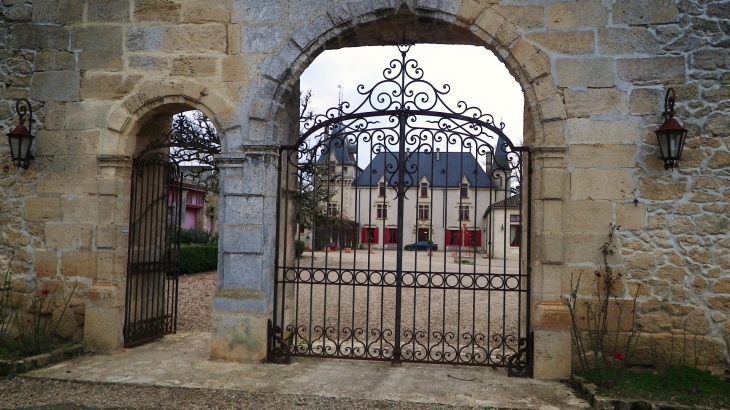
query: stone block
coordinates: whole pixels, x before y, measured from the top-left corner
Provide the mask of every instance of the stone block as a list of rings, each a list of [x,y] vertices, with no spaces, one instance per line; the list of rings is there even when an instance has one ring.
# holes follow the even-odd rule
[[[649,24],[674,23],[678,21],[678,10],[675,2],[668,3],[662,0],[648,0],[639,2],[631,0],[617,0],[613,5],[613,24],[645,25]]]
[[[135,0],[133,16],[136,22],[175,22],[179,21],[180,15],[181,4],[171,0]]]
[[[134,88],[142,76],[136,75],[110,74],[93,74],[86,71],[81,80],[81,98],[84,100],[93,99],[112,100],[122,98],[130,93]]]
[[[69,33],[67,28],[62,26],[40,25],[22,23],[14,25],[14,30],[12,38],[12,47],[16,49],[22,49],[41,50],[48,49],[67,50],[69,42]]]
[[[570,165],[576,168],[632,168],[636,166],[637,162],[637,149],[636,145],[622,144],[603,144],[577,145],[570,145]]]
[[[570,377],[571,371],[571,334],[569,330],[553,330],[535,329],[534,334],[534,360],[533,377],[540,379],[566,379]]]
[[[559,232],[543,232],[539,239],[541,254],[541,262],[544,264],[562,264],[564,261],[564,256],[565,246],[563,233]]]
[[[647,84],[670,84],[683,83],[685,80],[685,57],[653,57],[651,58],[639,58],[621,59],[617,61],[617,70],[618,76],[621,80],[640,85]]]
[[[629,28],[599,28],[598,33],[598,42],[599,52],[603,55],[642,54],[650,54],[654,55],[658,53],[661,45],[659,41],[644,27],[631,27]]]
[[[462,0],[459,8],[456,14],[458,18],[470,24],[474,22],[482,13],[485,9],[485,3],[493,3],[494,1],[487,2],[475,0]]]
[[[224,216],[225,220],[221,219],[221,223],[231,224],[252,225],[259,225],[263,224],[264,216],[263,197],[225,196],[223,199],[226,212]]]
[[[99,210],[99,200],[95,197],[85,197],[74,195],[64,195],[60,201],[62,217],[62,222],[95,222],[98,220]]]
[[[253,74],[255,71],[255,65],[251,66],[251,56],[245,55],[236,55],[232,56],[227,56],[222,59],[222,80],[228,82],[238,82],[249,83],[253,78]]]
[[[30,86],[30,95],[32,99],[40,101],[79,101],[79,96],[80,80],[78,71],[47,71],[45,72],[37,72],[33,75]]]
[[[184,3],[182,4],[181,15],[181,21],[184,22],[202,23],[209,22],[217,22],[226,23],[230,21],[231,15],[226,5],[220,4],[220,2],[216,0],[196,0],[198,1]]]
[[[101,129],[106,128],[108,112],[112,104],[110,101],[85,101],[78,103],[71,103],[66,105],[66,128],[70,130],[97,129]]]
[[[498,14],[491,8],[486,8],[483,12],[475,22],[476,25],[487,33],[492,36],[496,33],[500,26],[506,21],[504,17]]]
[[[54,23],[58,24],[77,23],[82,21],[84,6],[84,0],[35,0],[33,3],[33,21],[40,23]]]
[[[564,31],[557,32],[554,31],[550,32],[534,33],[526,35],[526,38],[537,43],[548,50],[557,53],[571,55],[594,53],[595,49],[595,37],[593,31]]]
[[[49,50],[47,51],[40,51],[36,54],[34,63],[36,71],[52,71],[75,70],[76,66],[76,59],[74,53],[50,50]]]
[[[657,89],[641,88],[636,88],[631,91],[629,103],[630,113],[634,115],[660,114],[663,108],[663,98],[662,91]]]
[[[114,248],[115,240],[117,231],[121,230],[117,225],[111,224],[103,224],[98,226],[97,231],[95,245],[96,243],[97,248]]]
[[[160,56],[138,55],[131,55],[128,59],[128,63],[129,68],[135,70],[152,71],[167,72],[170,67],[170,62],[168,58]]]
[[[229,360],[249,362],[257,362],[262,360],[266,357],[267,349],[267,332],[270,313],[236,312],[229,313],[213,310],[211,325],[211,358]]]
[[[611,59],[603,58],[592,58],[590,59],[559,59],[555,61],[555,66],[557,73],[558,85],[562,87],[576,87],[583,88],[587,87],[596,88],[602,88],[613,87],[614,83],[613,70],[612,71],[613,62]]]
[[[331,20],[335,26],[338,26],[349,21],[353,18],[349,8],[346,3],[336,3],[329,8],[327,12]]]
[[[29,197],[24,200],[23,212],[25,221],[30,222],[45,222],[60,221],[61,214],[60,209],[60,202],[58,197]]]
[[[121,53],[113,52],[84,51],[79,53],[78,66],[79,70],[105,70],[116,71],[121,70],[123,66],[122,55]]]
[[[548,168],[542,170],[542,191],[543,199],[563,199],[564,193],[566,171],[562,169],[552,169]]]
[[[159,46],[161,51],[170,52],[175,52],[179,51],[187,53],[225,53],[227,49],[227,40],[228,36],[226,26],[222,24],[212,23],[207,24],[181,24],[159,30],[154,27],[148,28],[149,32],[152,38],[147,39],[153,44],[161,39],[155,38],[158,34],[162,37]]]
[[[623,114],[627,113],[626,93],[615,88],[591,88],[581,91],[574,91],[567,88],[564,92],[565,105],[568,117],[585,117],[606,115],[613,112]]]
[[[45,251],[35,250],[33,254],[33,262],[36,274],[36,278],[45,278],[57,275],[58,271],[58,259],[55,251]]]
[[[624,230],[642,230],[646,228],[647,224],[647,218],[646,205],[643,203],[623,203],[616,206],[616,223]]]
[[[242,52],[251,53],[263,53],[270,52],[283,41],[285,34],[284,29],[279,26],[270,26],[268,27],[244,27],[242,37]]]
[[[83,344],[85,352],[113,353],[120,352],[123,347],[123,341],[124,311],[123,307],[105,308],[101,307],[87,306],[85,311]],[[93,286],[91,291],[94,292]]]
[[[99,130],[79,131],[53,130],[40,130],[37,137],[38,145],[36,152],[36,156],[73,155],[94,155],[98,152],[99,144]]]
[[[116,0],[112,1],[104,0],[87,0],[87,21],[92,22],[128,22],[130,18],[130,0]]]
[[[12,6],[5,11],[4,16],[5,20],[11,22],[30,22],[32,19],[32,5],[26,4],[17,4]]]
[[[598,121],[587,119],[570,119],[566,121],[567,134],[566,138],[569,143],[574,144],[635,144],[640,141],[642,134],[640,123],[638,121],[629,119],[621,121]]]
[[[710,116],[707,120],[707,127],[712,135],[715,137],[720,137],[724,138],[730,136],[730,115],[723,113],[715,113]]]
[[[94,25],[90,26],[83,26],[75,28],[71,30],[71,50],[87,51],[122,52],[123,36],[123,28],[118,26],[106,25]]]
[[[515,59],[521,65],[525,63],[533,56],[538,52],[537,48],[527,41],[523,40],[519,40],[512,45],[510,49],[510,53]]]
[[[605,26],[608,22],[608,16],[609,12],[605,5],[600,0],[588,0],[590,1],[568,2],[558,2],[549,5],[547,12],[547,26],[550,28],[564,29],[568,28],[599,27]]]
[[[586,200],[580,201],[565,201],[566,213],[566,217],[564,221],[564,229],[566,233],[575,232],[591,233],[602,234],[606,232],[609,225],[613,220],[613,210],[610,202],[603,200],[600,201]]]
[[[218,59],[214,57],[188,56],[175,58],[172,63],[172,69],[171,74],[176,75],[194,77],[209,77],[217,75],[218,71]]]
[[[48,162],[49,166],[48,172],[38,182],[36,187],[38,195],[49,194],[93,194],[97,192],[98,188],[98,183],[96,179],[96,175],[97,169],[95,156],[57,156]]]
[[[254,22],[275,21],[279,20],[281,16],[280,11],[280,4],[277,2],[262,2],[259,0],[242,0],[234,2],[234,6],[236,10],[236,17],[242,21],[249,22],[253,21]]]
[[[67,251],[62,254],[61,261],[62,274],[66,277],[81,277],[94,280],[97,275],[96,267],[97,265],[97,256],[95,252],[87,251]]]
[[[523,66],[528,77],[533,82],[537,79],[541,77],[548,76],[550,73],[550,60],[546,54],[541,52],[539,52],[522,65]],[[538,89],[536,84],[536,94]]]
[[[88,224],[73,224],[49,222],[46,223],[45,238],[46,247],[52,249],[79,249],[83,248],[87,249],[91,247],[91,237],[94,229],[92,225]]]
[[[628,196],[633,197],[635,187],[635,183],[630,168],[605,169],[579,168],[574,170],[571,174],[571,199],[576,200],[584,200],[588,199],[601,200],[622,200]],[[601,181],[601,183],[596,183],[596,181]]]
[[[654,177],[647,176],[639,180],[640,197],[643,198],[658,201],[670,200],[675,201],[681,198],[687,190],[687,184],[684,182],[663,182]]]
[[[566,112],[565,107],[563,99],[557,94],[539,103],[540,112],[543,121],[548,121],[564,119],[566,118]]]
[[[544,6],[540,5],[529,5],[509,6],[495,5],[493,8],[494,11],[505,18],[506,20],[511,22],[521,29],[526,31],[538,29],[544,27]]]

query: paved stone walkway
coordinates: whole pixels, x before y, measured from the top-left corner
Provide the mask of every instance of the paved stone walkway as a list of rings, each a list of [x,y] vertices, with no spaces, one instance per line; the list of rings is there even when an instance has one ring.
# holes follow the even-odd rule
[[[167,386],[212,389],[225,389],[256,393],[274,393],[360,399],[423,403],[434,403],[486,407],[551,410],[556,409],[586,409],[590,407],[562,383],[553,381],[507,378],[505,369],[408,364],[394,368],[388,363],[322,359],[297,359],[290,366],[264,363],[247,364],[209,361],[209,337],[208,333],[181,333],[114,355],[88,355],[29,373],[28,377],[150,386]]]

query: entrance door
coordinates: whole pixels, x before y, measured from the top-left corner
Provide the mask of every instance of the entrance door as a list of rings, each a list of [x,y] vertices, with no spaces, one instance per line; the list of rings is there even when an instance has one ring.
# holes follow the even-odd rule
[[[164,154],[153,154],[134,161],[132,173],[132,193],[130,205],[129,247],[126,292],[126,308],[124,332],[125,347],[133,346],[176,332],[179,265],[178,255],[179,245],[178,239],[182,205],[182,177],[177,165]]]
[[[368,90],[361,85],[362,103],[342,104],[303,122],[303,133],[295,145],[281,147],[275,309],[270,331],[269,359],[286,361],[292,356],[307,356],[411,362],[442,363],[507,367],[512,375],[529,376],[532,362],[528,308],[529,291],[524,244],[515,259],[491,260],[481,247],[482,217],[490,206],[529,189],[529,181],[523,178],[528,150],[512,144],[491,116],[461,102],[453,110],[443,102],[449,86],[435,87],[426,82],[417,61],[407,57],[410,46],[399,46],[400,58],[394,59],[384,72],[384,79]],[[362,232],[362,246],[345,253],[338,247],[323,247],[304,254],[295,251],[297,226],[330,238],[341,237],[344,230],[354,226]],[[438,251],[408,244],[431,239]],[[441,242],[453,230],[463,239],[455,243]],[[358,170],[354,175],[344,170]]]
[[[160,140],[150,143],[133,162],[131,184],[128,252],[125,304],[124,347],[130,347],[176,332],[179,271],[179,237],[182,221],[184,205],[182,198],[184,184],[195,186],[198,191],[216,191],[218,178],[214,155],[220,152],[220,141],[215,129],[206,116],[198,111],[173,117],[172,130]]]

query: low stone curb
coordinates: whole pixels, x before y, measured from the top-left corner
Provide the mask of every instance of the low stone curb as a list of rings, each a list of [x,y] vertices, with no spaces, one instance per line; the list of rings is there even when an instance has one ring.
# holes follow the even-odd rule
[[[587,399],[592,408],[598,410],[717,410],[713,408],[704,407],[688,406],[667,402],[659,402],[637,399],[615,398],[598,395],[598,388],[595,384],[591,383],[580,377],[572,375],[570,381],[583,397]]]
[[[54,350],[50,352],[37,355],[18,360],[0,360],[0,375],[15,375],[24,373],[70,359],[80,355],[83,351],[83,346],[79,344],[63,347]]]

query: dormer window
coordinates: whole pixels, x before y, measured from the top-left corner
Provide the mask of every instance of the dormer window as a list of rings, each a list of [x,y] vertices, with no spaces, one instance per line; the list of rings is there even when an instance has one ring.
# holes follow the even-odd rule
[[[420,184],[420,197],[423,198],[428,198],[428,187],[430,185],[426,182],[424,182]]]
[[[379,185],[379,197],[385,197],[386,195],[386,185],[384,182],[380,182]]]
[[[462,183],[460,189],[460,197],[463,198],[467,198],[469,197],[468,193],[469,185],[466,183]]]

